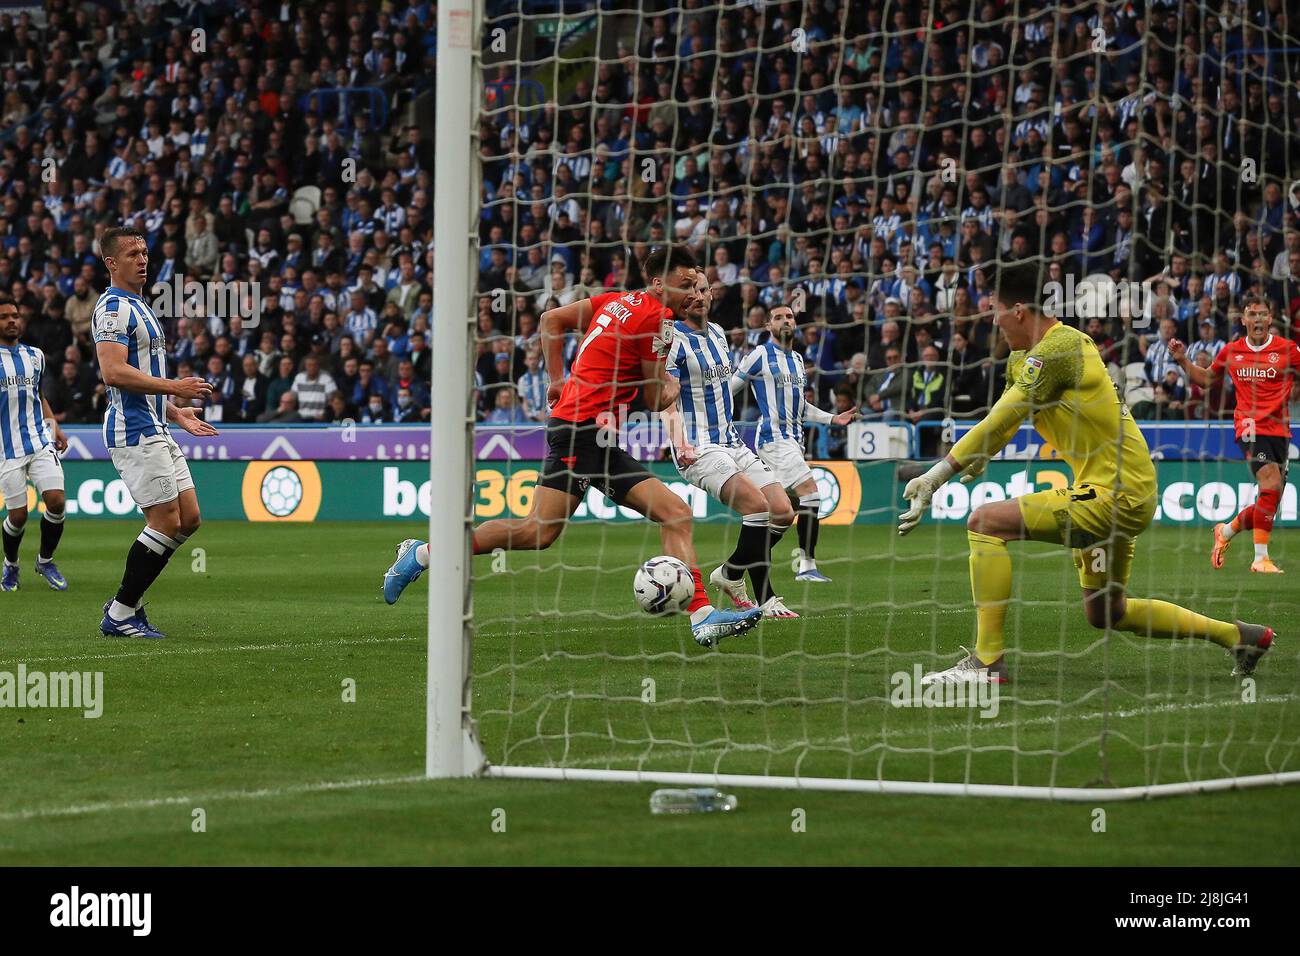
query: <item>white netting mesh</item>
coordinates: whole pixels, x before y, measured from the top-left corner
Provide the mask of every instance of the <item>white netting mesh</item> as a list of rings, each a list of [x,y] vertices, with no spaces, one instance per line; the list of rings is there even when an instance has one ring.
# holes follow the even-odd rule
[[[1142,785],[1293,770],[1300,725],[1292,699],[1297,657],[1283,645],[1263,664],[1258,688],[1226,677],[1232,663],[1201,641],[1156,641],[1087,626],[1069,553],[1044,544],[1012,544],[1015,578],[1005,642],[1015,682],[972,706],[923,706],[913,669],[948,665],[975,637],[963,519],[977,506],[1070,480],[1027,429],[971,488],[951,483],[936,495],[931,526],[899,540],[893,522],[902,507],[899,459],[934,459],[1003,392],[1008,349],[991,320],[997,266],[1044,256],[1066,320],[1092,335],[1159,461],[1160,512],[1139,542],[1129,593],[1167,599],[1221,619],[1243,617],[1285,627],[1300,611],[1293,593],[1247,571],[1249,539],[1241,538],[1227,570],[1209,572],[1209,527],[1248,504],[1255,486],[1231,439],[1232,388],[1195,389],[1167,353],[1171,334],[1211,354],[1239,332],[1240,301],[1252,291],[1270,301],[1282,337],[1300,308],[1300,235],[1295,234],[1299,41],[1280,4],[933,3],[487,3],[482,28],[483,94],[477,127],[482,180],[476,383],[482,431],[499,428],[519,458],[483,457],[476,465],[478,520],[526,515],[540,463],[548,381],[535,356],[540,313],[607,290],[644,287],[639,261],[651,247],[675,241],[693,250],[715,293],[709,319],[726,331],[734,364],[762,343],[771,307],[794,304],[811,398],[824,408],[862,406],[864,426],[809,428],[803,441],[826,502],[817,558],[832,584],[794,583],[788,533],[773,557],[774,587],[802,617],[770,622],[710,653],[695,647],[685,621],[642,616],[630,598],[634,568],[663,551],[657,529],[590,491],[568,529],[550,549],[475,559],[474,711],[489,760],[498,765],[725,772],[1051,786]],[[704,577],[732,551],[740,522],[662,463],[655,472],[692,504]],[[1272,551],[1282,561],[1297,502],[1293,484],[1283,490]],[[758,408],[748,392],[737,397],[736,417],[751,445]],[[1133,301],[1092,293],[1125,281],[1141,292]],[[655,432],[628,436],[638,457],[664,440]]]

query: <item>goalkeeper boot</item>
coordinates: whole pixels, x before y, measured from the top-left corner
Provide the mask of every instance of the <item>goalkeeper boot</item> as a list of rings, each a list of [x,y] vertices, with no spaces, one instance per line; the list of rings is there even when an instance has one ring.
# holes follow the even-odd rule
[[[1262,625],[1250,624],[1238,620],[1233,622],[1238,629],[1241,639],[1232,649],[1236,662],[1231,676],[1247,676],[1253,673],[1259,660],[1271,646],[1275,638],[1273,629]]]
[[[1221,569],[1224,564],[1226,552],[1230,544],[1231,539],[1224,537],[1222,533],[1225,526],[1222,522],[1214,526],[1214,542],[1211,557],[1211,564],[1214,569]]]
[[[1253,572],[1262,573],[1278,574],[1285,573],[1278,567],[1277,567],[1269,557],[1263,557],[1254,561],[1249,569]]]
[[[773,595],[760,607],[763,618],[780,619],[796,619],[800,617],[797,613],[785,606],[781,597]]]
[[[744,579],[732,580],[725,577],[725,565],[719,567],[710,574],[710,583],[716,587],[731,600],[736,609],[746,611],[758,607],[749,597]]]
[[[945,670],[925,674],[920,681],[922,686],[933,684],[981,683],[985,682],[1000,684],[1009,682],[1009,673],[1003,658],[999,657],[996,661],[986,665],[974,654],[967,652],[967,656],[952,667]]]
[[[763,616],[759,607],[752,607],[748,609],[736,611],[721,609],[711,609],[710,613],[700,621],[691,625],[692,635],[699,646],[708,648],[716,646],[719,641],[725,637],[739,635],[759,624]]]
[[[406,587],[421,576],[425,569],[416,559],[417,548],[425,542],[414,539],[406,539],[398,546],[396,560],[384,575],[383,592],[385,601],[391,605],[397,601]]]

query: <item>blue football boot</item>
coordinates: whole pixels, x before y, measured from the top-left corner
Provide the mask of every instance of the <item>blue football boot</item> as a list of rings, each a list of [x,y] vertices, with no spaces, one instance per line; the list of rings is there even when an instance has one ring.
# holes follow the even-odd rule
[[[425,542],[415,539],[406,539],[398,546],[396,560],[384,575],[383,592],[385,601],[391,605],[397,601],[406,587],[420,577],[425,570],[416,559],[416,549]]]

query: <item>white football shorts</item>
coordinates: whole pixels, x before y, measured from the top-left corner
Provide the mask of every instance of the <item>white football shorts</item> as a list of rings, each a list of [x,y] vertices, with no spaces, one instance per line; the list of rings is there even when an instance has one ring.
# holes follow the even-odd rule
[[[764,462],[777,478],[785,489],[792,490],[804,482],[813,478],[812,473],[804,458],[802,446],[793,438],[780,438],[757,448],[757,455]]]
[[[143,509],[176,499],[181,492],[195,488],[186,459],[171,434],[164,433],[158,435],[143,437],[137,445],[109,449],[112,461],[138,507]]]
[[[723,487],[735,474],[743,474],[759,489],[778,481],[777,477],[750,449],[743,445],[733,447],[717,445],[696,446],[697,460],[683,471],[679,466],[678,471],[688,482],[704,490],[715,499],[720,499]]]
[[[29,478],[40,494],[53,490],[63,491],[65,487],[64,473],[54,445],[49,443],[33,454],[19,458],[0,461],[0,490],[7,509],[26,508],[28,502],[26,487]]]

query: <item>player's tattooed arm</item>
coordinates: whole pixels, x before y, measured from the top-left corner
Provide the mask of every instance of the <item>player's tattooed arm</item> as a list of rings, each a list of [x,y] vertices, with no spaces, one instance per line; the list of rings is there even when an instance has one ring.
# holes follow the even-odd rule
[[[134,393],[170,395],[186,400],[205,397],[212,392],[212,385],[201,378],[191,376],[183,379],[173,380],[153,376],[129,364],[127,346],[117,342],[99,341],[96,345],[96,353],[100,368],[100,373],[105,385]]]

